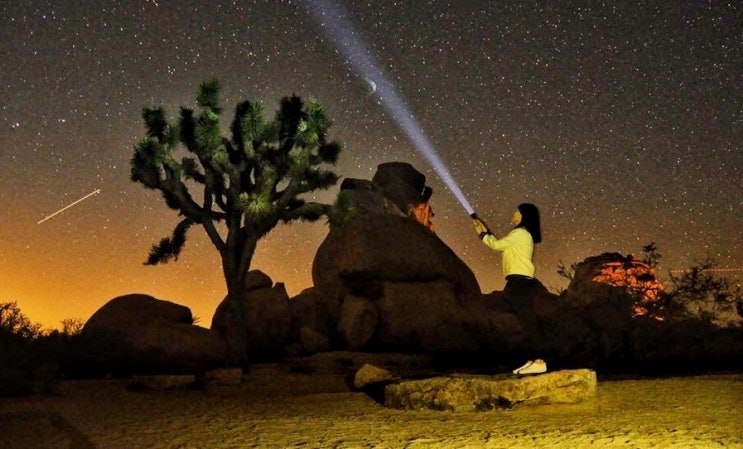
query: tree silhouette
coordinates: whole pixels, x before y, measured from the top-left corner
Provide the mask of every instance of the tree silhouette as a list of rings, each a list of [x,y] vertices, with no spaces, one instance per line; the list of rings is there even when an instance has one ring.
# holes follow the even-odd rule
[[[333,205],[304,201],[301,196],[308,192],[333,186],[339,178],[335,173],[322,167],[336,163],[341,147],[339,143],[327,140],[327,133],[331,123],[320,104],[312,100],[307,106],[297,95],[283,98],[273,120],[265,121],[263,103],[244,101],[237,104],[229,138],[223,136],[220,125],[219,82],[213,79],[201,84],[197,99],[200,114],[182,107],[178,124],[169,123],[162,107],[142,109],[147,134],[136,146],[131,162],[131,179],[149,189],[159,190],[168,207],[179,212],[182,219],[177,223],[171,236],[154,245],[145,264],[153,265],[177,259],[186,241],[187,231],[195,224],[201,225],[220,255],[228,292],[228,299],[241,300],[245,291],[247,275],[258,241],[280,222],[287,223],[296,220],[314,221],[329,214]],[[198,196],[192,194],[191,189],[201,189]]]

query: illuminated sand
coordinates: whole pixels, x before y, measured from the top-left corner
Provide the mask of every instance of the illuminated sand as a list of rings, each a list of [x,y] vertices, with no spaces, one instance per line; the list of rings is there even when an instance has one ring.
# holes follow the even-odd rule
[[[3,448],[63,447],[132,448],[249,448],[253,447],[338,448],[415,448],[608,447],[637,448],[653,447],[676,448],[743,447],[743,374],[734,374],[647,380],[600,381],[596,399],[580,405],[527,407],[498,411],[459,413],[427,411],[403,411],[384,408],[365,394],[349,391],[342,375],[292,374],[280,367],[257,368],[248,377],[248,383],[235,387],[223,387],[210,391],[158,392],[127,392],[122,381],[79,381],[62,384],[62,396],[1,399],[0,404],[0,440]]]

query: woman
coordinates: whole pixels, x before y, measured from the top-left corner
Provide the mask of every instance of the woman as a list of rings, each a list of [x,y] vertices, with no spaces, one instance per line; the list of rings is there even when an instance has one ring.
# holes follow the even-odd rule
[[[475,228],[484,244],[495,250],[503,252],[503,260],[502,269],[507,282],[506,291],[509,285],[525,280],[530,280],[534,278],[535,268],[533,261],[534,245],[542,241],[539,214],[538,208],[534,204],[521,203],[514,212],[511,221],[514,227],[504,238],[498,239],[487,227],[484,223],[475,216],[473,216]]]
[[[502,270],[507,282],[504,291],[505,300],[528,332],[527,344],[534,348],[534,338],[539,332],[539,322],[534,313],[533,300],[544,288],[534,277],[535,271],[535,266],[533,262],[534,245],[542,241],[538,207],[529,203],[521,203],[514,212],[511,221],[514,227],[504,238],[498,239],[477,216],[473,214],[475,228],[484,244],[497,251],[503,251]],[[527,361],[524,365],[514,370],[513,373],[520,375],[545,373],[547,369],[546,363],[541,359]]]

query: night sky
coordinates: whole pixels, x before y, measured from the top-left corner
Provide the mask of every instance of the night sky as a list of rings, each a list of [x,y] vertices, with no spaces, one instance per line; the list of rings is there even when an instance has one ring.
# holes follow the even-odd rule
[[[743,86],[743,1],[533,2],[493,1],[370,1],[346,2],[348,20],[383,68],[479,215],[500,235],[508,231],[511,213],[519,202],[533,202],[541,208],[544,242],[536,248],[537,277],[552,290],[567,286],[556,273],[560,260],[567,265],[607,251],[640,254],[643,246],[654,241],[662,255],[660,274],[712,257],[723,268],[743,267]],[[479,242],[466,212],[370,91],[370,85],[326,36],[303,1],[82,0],[78,1],[1,1],[0,6],[0,146],[2,166],[0,181],[0,302],[15,301],[31,320],[53,328],[64,318],[86,319],[111,298],[128,293],[145,293],[190,307],[201,325],[209,326],[214,309],[226,293],[218,255],[200,227],[193,227],[179,261],[154,267],[142,265],[152,244],[169,235],[178,219],[156,193],[130,181],[130,160],[135,142],[144,135],[141,108],[162,105],[175,118],[179,106],[193,107],[199,83],[214,77],[221,81],[225,125],[240,99],[262,100],[273,114],[281,97],[293,94],[320,100],[334,122],[330,137],[345,144],[335,171],[342,177],[371,179],[380,162],[408,161],[428,176],[438,235],[473,269],[484,293],[503,288],[500,257]],[[279,226],[260,243],[251,268],[262,270],[294,295],[311,285],[311,261],[328,228],[324,222]],[[43,223],[37,221],[97,189],[102,191]],[[337,187],[313,198],[333,201]],[[730,271],[729,279],[741,280],[740,271]]]

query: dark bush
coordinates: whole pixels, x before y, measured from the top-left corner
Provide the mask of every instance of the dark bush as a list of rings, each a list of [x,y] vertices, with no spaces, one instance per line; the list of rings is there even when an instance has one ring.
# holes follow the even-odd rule
[[[56,393],[60,377],[58,362],[61,356],[55,351],[51,351],[45,344],[46,337],[29,338],[16,334],[4,332],[0,334],[0,396],[10,396],[34,393]]]
[[[595,369],[601,374],[628,374],[653,375],[689,374],[719,371],[737,371],[743,369],[743,330],[739,327],[719,327],[707,319],[688,317],[672,319],[633,315],[633,300],[630,296],[609,295],[587,306],[579,307],[562,304],[556,312],[541,321],[542,332],[537,339],[539,345],[530,352],[552,361],[553,368],[566,367],[587,367]]]

